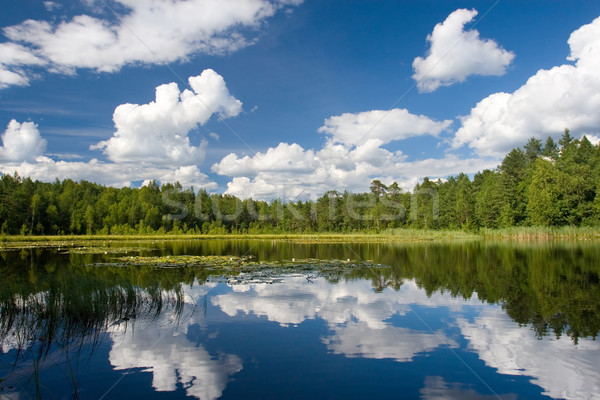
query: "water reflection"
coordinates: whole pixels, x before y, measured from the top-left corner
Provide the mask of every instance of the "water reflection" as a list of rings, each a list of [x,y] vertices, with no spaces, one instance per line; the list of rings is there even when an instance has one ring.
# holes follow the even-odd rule
[[[504,311],[496,307],[487,307],[471,323],[463,318],[456,318],[462,334],[469,341],[469,345],[487,365],[496,369],[502,374],[530,376],[535,384],[545,389],[544,393],[554,398],[583,399],[600,398],[600,372],[598,368],[600,360],[600,342],[582,339],[575,348],[568,337],[539,339],[528,329],[523,329],[513,322]]]
[[[152,387],[158,392],[174,392],[177,388],[178,384],[183,386],[187,395],[200,399],[218,399],[225,388],[230,376],[242,370],[242,360],[236,355],[221,353],[216,356],[211,355],[202,345],[195,343],[188,339],[187,332],[189,327],[203,322],[202,315],[196,314],[191,316],[183,324],[175,325],[168,318],[160,317],[150,326],[134,322],[128,329],[115,331],[111,335],[112,345],[109,355],[109,361],[116,370],[124,370],[141,369],[152,374]]]
[[[217,295],[211,298],[211,302],[233,318],[240,313],[265,317],[284,326],[297,325],[308,319],[322,319],[328,324],[329,334],[321,338],[330,353],[343,355],[350,358],[392,359],[398,362],[410,362],[415,358],[442,348],[456,349],[460,347],[458,340],[453,338],[452,327],[458,327],[460,334],[468,343],[463,351],[475,351],[487,366],[497,369],[499,374],[527,376],[534,384],[543,388],[545,394],[555,398],[580,399],[594,399],[600,391],[600,373],[597,368],[600,357],[600,343],[592,340],[580,340],[575,346],[569,337],[540,339],[531,326],[523,327],[516,323],[498,306],[484,305],[474,296],[469,299],[457,299],[448,294],[437,292],[429,296],[412,281],[407,281],[399,291],[385,290],[377,294],[367,281],[347,281],[332,285],[321,278],[308,283],[304,277],[287,277],[281,285],[250,285],[239,288],[233,287],[230,293]],[[422,395],[426,398],[494,398],[446,384],[440,377],[426,380]],[[431,327],[439,321],[419,314],[441,308],[449,311],[441,329]],[[412,313],[416,315],[418,329],[395,325],[394,320]],[[512,395],[505,398],[516,398]]]
[[[366,374],[377,366],[377,378],[412,398],[494,398],[540,398],[595,399],[600,391],[600,344],[593,340],[600,328],[600,253],[597,246],[566,244],[426,244],[417,246],[340,244],[330,246],[275,242],[221,241],[178,242],[130,246],[149,247],[142,254],[253,254],[262,261],[315,257],[344,259],[359,255],[376,265],[326,271],[290,271],[267,285],[226,278],[239,272],[210,271],[197,267],[166,269],[150,267],[93,267],[99,262],[111,261],[111,254],[63,254],[55,250],[32,249],[2,253],[0,296],[0,391],[11,398],[40,397],[118,397],[123,394],[151,397],[155,391],[164,396],[209,399],[234,397],[254,393],[255,397],[306,394],[306,379],[321,390],[319,397],[356,396],[369,385],[359,379],[348,383],[347,375],[357,370]],[[289,352],[297,345],[297,351],[311,361],[308,368]],[[271,364],[289,372],[288,376],[266,367]],[[270,382],[270,386],[256,388],[257,380]]]
[[[443,377],[437,376],[429,376],[425,378],[424,387],[420,390],[422,400],[445,400],[449,399],[466,400],[497,400],[499,396],[494,394],[490,395],[483,395],[472,389],[465,388],[462,384],[453,382],[451,383],[446,382]],[[501,398],[503,400],[514,400],[518,398],[517,394],[512,393],[510,394],[503,394]]]
[[[363,322],[348,322],[347,324],[334,328],[331,336],[324,338],[323,342],[327,345],[328,350],[335,354],[341,354],[351,358],[355,357],[379,359],[393,359],[399,362],[410,362],[416,355],[432,351],[441,346],[458,347],[456,342],[448,337],[441,331],[426,333],[404,328],[389,326],[379,329],[373,329]]]

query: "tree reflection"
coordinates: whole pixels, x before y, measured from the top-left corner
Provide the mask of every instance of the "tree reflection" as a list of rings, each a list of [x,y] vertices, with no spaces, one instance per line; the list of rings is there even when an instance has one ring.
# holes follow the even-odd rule
[[[351,256],[355,261],[353,266],[319,269],[304,265],[300,272],[326,277],[330,283],[365,279],[371,282],[374,291],[399,290],[405,281],[413,279],[429,295],[438,292],[449,292],[453,297],[472,298],[475,293],[481,301],[500,304],[511,318],[519,324],[530,325],[539,337],[551,334],[556,336],[567,335],[575,342],[584,337],[596,337],[600,329],[600,248],[596,243],[546,242],[527,243],[505,242],[433,243],[410,245],[386,244],[306,244],[272,241],[201,240],[157,244],[154,252],[150,249],[137,252],[144,255],[184,254],[251,255],[264,263],[293,258],[346,259]],[[164,269],[149,266],[131,267],[93,266],[99,261],[105,261],[111,258],[88,254],[59,254],[58,250],[22,249],[17,251],[1,252],[0,319],[0,350],[15,354],[15,364],[25,360],[33,360],[34,379],[41,363],[54,352],[61,351],[74,372],[82,351],[94,351],[108,330],[126,329],[130,320],[155,320],[168,313],[176,323],[182,318],[185,308],[183,286],[205,281],[209,275],[227,276],[241,271],[219,271],[193,267]],[[77,394],[77,381],[73,379],[73,392]]]
[[[35,385],[36,396],[40,399],[43,389],[40,383],[40,370],[46,361],[52,363],[63,358],[71,382],[74,398],[78,398],[77,371],[81,354],[91,355],[106,337],[105,332],[117,330],[126,330],[130,320],[154,320],[168,313],[176,323],[184,316],[186,303],[180,277],[171,276],[163,271],[156,271],[152,279],[148,270],[140,269],[136,271],[111,268],[106,269],[54,265],[50,262],[42,267],[30,264],[28,268],[6,268],[1,271],[11,279],[4,279],[0,289],[0,353],[8,353],[15,369],[24,367]],[[129,279],[131,274],[137,274],[137,279]]]
[[[564,242],[552,243],[547,242],[527,243],[505,242],[471,242],[450,244],[398,245],[385,245],[384,249],[378,249],[379,257],[372,253],[363,253],[364,259],[372,259],[386,266],[359,268],[345,275],[346,279],[371,279],[375,292],[389,288],[398,289],[402,283],[402,278],[415,279],[418,285],[430,295],[438,291],[451,293],[453,297],[471,298],[475,293],[480,300],[491,303],[501,304],[511,318],[519,324],[531,324],[539,338],[552,333],[558,337],[566,333],[574,342],[583,337],[596,337],[600,331],[600,247],[593,243],[585,244]]]

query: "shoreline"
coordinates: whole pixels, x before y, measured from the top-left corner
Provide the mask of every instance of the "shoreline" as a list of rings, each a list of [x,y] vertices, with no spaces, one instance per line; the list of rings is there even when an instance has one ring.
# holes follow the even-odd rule
[[[297,242],[332,243],[351,242],[362,243],[402,243],[485,240],[534,240],[570,240],[574,239],[600,241],[600,228],[575,228],[571,227],[555,228],[540,228],[523,227],[492,230],[487,228],[476,232],[457,231],[417,230],[406,229],[375,233],[366,232],[362,233],[274,233],[252,234],[197,234],[125,235],[6,235],[0,236],[0,249],[3,243],[53,243],[73,241],[112,241],[166,241],[220,239],[247,240],[284,240]]]

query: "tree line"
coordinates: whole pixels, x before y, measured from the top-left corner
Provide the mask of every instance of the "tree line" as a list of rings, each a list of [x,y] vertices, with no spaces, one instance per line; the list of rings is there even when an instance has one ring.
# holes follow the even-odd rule
[[[372,181],[369,192],[360,193],[328,191],[315,200],[285,202],[279,199],[268,202],[250,199],[242,199],[226,194],[209,194],[205,190],[183,189],[179,183],[158,184],[153,182],[140,188],[113,188],[85,181],[78,182],[68,179],[49,183],[7,174],[0,177],[0,225],[2,234],[33,234],[37,235],[76,234],[166,234],[286,233],[347,232],[377,232],[396,228],[470,230],[524,226],[600,226],[600,144],[594,145],[585,137],[576,141],[566,129],[558,144],[550,137],[544,142],[532,137],[524,147],[511,150],[496,169],[479,172],[471,178],[463,173],[444,180],[425,179],[410,192],[403,191],[395,181],[388,186],[377,180]]]

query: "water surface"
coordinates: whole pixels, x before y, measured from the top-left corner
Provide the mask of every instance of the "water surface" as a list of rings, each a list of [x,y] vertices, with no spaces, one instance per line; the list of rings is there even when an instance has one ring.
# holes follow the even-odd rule
[[[182,398],[306,398],[509,399],[598,399],[600,391],[600,345],[595,339],[600,329],[600,246],[587,242],[488,242],[401,244],[310,244],[265,240],[198,240],[162,242],[108,242],[101,251],[79,248],[35,248],[6,250],[0,253],[0,396],[8,398]],[[251,255],[265,266],[241,271],[223,271],[191,266],[185,268],[127,267],[111,265],[115,258],[135,255]],[[310,258],[345,261],[340,267],[320,269],[294,262]],[[266,266],[283,262],[288,267],[275,270]]]

